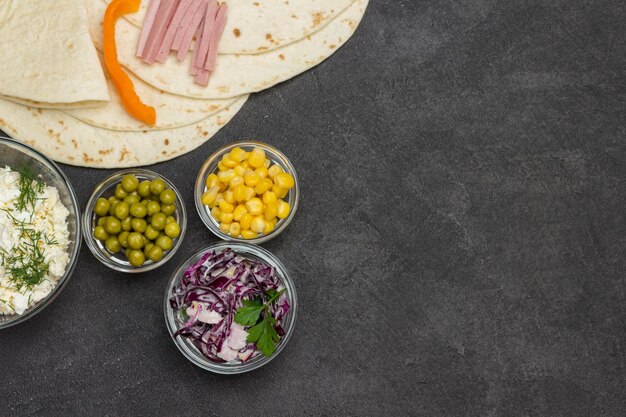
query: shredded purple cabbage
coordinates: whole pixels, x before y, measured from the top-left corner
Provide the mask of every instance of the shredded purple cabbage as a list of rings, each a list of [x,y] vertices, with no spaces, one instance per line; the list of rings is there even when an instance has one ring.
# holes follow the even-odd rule
[[[235,349],[244,342],[230,337],[237,335],[241,338],[243,326],[233,322],[235,313],[243,304],[243,300],[251,300],[259,298],[265,302],[268,298],[267,291],[281,291],[284,287],[278,277],[274,268],[262,262],[237,255],[232,249],[228,248],[221,252],[209,251],[203,254],[195,264],[188,267],[177,285],[173,287],[170,304],[176,314],[179,327],[174,336],[188,337],[207,359],[220,363],[236,360],[245,362],[261,353],[254,344],[245,342],[245,346]],[[291,307],[285,293],[270,305],[270,312],[276,321],[275,328],[279,336],[283,337],[285,333],[280,323]]]

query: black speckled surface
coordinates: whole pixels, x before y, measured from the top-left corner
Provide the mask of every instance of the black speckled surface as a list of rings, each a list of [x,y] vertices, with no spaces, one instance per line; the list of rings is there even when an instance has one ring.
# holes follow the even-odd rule
[[[626,416],[626,314],[624,269],[626,265],[626,4],[623,0],[587,1],[405,0],[373,1],[357,34],[334,57],[311,71],[268,91],[253,96],[233,122],[196,152],[153,167],[175,182],[189,202],[190,230],[177,258],[159,270],[136,277],[114,273],[95,261],[85,246],[72,281],[48,310],[26,323],[0,332],[0,415],[185,416],[299,415],[410,416]],[[286,350],[267,367],[246,375],[225,377],[199,370],[181,356],[167,334],[162,313],[164,285],[176,265],[207,243],[215,241],[192,208],[193,180],[204,159],[220,146],[243,137],[262,139],[285,151],[297,168],[303,190],[299,213],[283,235],[265,245],[283,261],[295,277],[300,301],[296,331]],[[66,167],[83,205],[91,189],[110,172]]]

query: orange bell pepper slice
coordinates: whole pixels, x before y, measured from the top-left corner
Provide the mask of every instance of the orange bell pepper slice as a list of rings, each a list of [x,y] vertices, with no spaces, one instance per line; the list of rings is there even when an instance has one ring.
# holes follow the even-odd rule
[[[114,0],[107,7],[104,18],[104,39],[103,43],[104,61],[107,69],[117,89],[123,104],[126,110],[130,115],[148,125],[154,125],[156,122],[156,112],[154,108],[143,103],[137,94],[132,81],[123,70],[117,59],[117,52],[115,40],[115,25],[117,21],[122,15],[138,11],[141,0]]]

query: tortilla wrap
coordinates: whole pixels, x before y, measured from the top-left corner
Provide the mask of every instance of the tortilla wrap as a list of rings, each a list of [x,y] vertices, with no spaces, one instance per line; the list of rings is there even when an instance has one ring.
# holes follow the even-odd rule
[[[0,51],[0,96],[29,105],[48,108],[62,108],[96,106],[109,100],[106,82],[97,54],[89,35],[87,14],[83,0],[1,0],[0,5],[0,37],[2,44]]]

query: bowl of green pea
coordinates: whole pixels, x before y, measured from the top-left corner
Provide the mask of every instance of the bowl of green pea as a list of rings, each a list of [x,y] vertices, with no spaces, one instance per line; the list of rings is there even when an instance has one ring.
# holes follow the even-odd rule
[[[172,183],[158,173],[143,169],[129,169],[120,171],[104,179],[94,190],[88,201],[82,218],[84,239],[93,255],[106,266],[118,271],[130,273],[138,273],[152,270],[166,263],[178,250],[184,237],[187,221],[186,211],[180,193]]]

